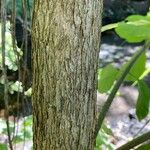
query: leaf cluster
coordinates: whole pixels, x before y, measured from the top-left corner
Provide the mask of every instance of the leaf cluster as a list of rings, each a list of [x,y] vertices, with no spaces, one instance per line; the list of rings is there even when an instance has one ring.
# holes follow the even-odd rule
[[[103,121],[110,106],[112,102],[114,97],[122,83],[127,81],[133,83],[132,86],[133,86],[137,85],[139,93],[136,106],[136,114],[139,120],[141,120],[145,118],[149,113],[150,103],[150,88],[144,80],[143,80],[145,76],[149,73],[149,68],[146,68],[146,50],[149,48],[150,44],[150,17],[149,12],[146,16],[138,15],[134,15],[127,17],[124,21],[117,23],[104,26],[101,30],[103,32],[107,30],[114,29],[115,29],[115,31],[119,36],[125,40],[130,43],[135,43],[144,42],[144,44],[143,49],[141,49],[134,54],[129,61],[125,63],[119,68],[117,68],[111,64],[108,65],[102,69],[101,68],[98,72],[98,91],[101,93],[107,93],[109,94],[108,98],[101,111],[98,118],[97,129],[97,133],[98,135],[98,130],[101,126]],[[141,140],[136,143],[137,139],[133,139],[128,145],[128,143],[121,147],[126,147],[127,150],[130,145],[130,149],[137,145],[141,144],[144,139],[148,140],[145,135],[149,136],[150,132],[138,138]],[[144,145],[138,148],[145,149],[150,149],[149,143],[148,145]]]
[[[150,17],[149,12],[146,16],[138,15],[132,15],[128,17],[123,21],[115,24],[105,25],[107,26],[102,27],[102,32],[110,29],[115,28],[115,32],[122,38],[126,40],[127,42],[132,43],[136,43],[146,41],[148,44],[150,40]],[[128,73],[124,80],[124,82],[126,81],[136,83],[138,83],[139,96],[138,97],[136,107],[136,113],[139,120],[143,119],[148,115],[150,106],[150,89],[146,82],[142,79],[147,75],[146,71],[150,69],[146,67],[146,60],[147,62],[146,55],[146,51],[144,48],[143,51],[130,70],[128,70]],[[134,56],[133,56],[130,61],[127,62],[122,65],[119,69],[114,67],[112,64],[110,64],[103,68],[98,71],[98,91],[101,93],[106,93],[111,92],[115,83],[118,79],[123,71],[124,71],[126,67],[131,61]]]

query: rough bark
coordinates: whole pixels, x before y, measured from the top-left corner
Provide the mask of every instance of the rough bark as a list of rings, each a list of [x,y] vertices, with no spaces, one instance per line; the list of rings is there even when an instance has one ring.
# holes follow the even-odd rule
[[[94,136],[94,132],[96,121],[96,87],[99,51],[100,35],[101,14],[102,8],[102,0],[34,0],[32,32],[33,52],[33,128],[33,134],[34,132],[33,140],[34,144],[33,146],[35,150],[93,150],[95,141]]]

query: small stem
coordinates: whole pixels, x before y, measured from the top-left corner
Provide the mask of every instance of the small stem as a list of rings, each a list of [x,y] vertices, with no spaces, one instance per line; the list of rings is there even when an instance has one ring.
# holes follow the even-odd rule
[[[95,130],[95,138],[96,138],[99,131],[102,125],[104,119],[108,111],[115,96],[120,86],[124,80],[126,76],[129,72],[132,67],[141,54],[148,48],[150,43],[146,42],[145,42],[144,46],[138,51],[137,52],[131,59],[129,62],[129,63],[126,67],[121,73],[121,76],[120,74],[118,81],[117,79],[116,83],[113,88],[105,103],[104,104],[104,105],[101,110],[99,114],[98,119]]]
[[[150,121],[150,119],[148,119],[144,125],[142,127],[134,136],[135,137],[143,130]]]
[[[4,81],[4,96],[5,110],[5,114],[4,114],[6,119],[7,133],[8,137],[8,141],[10,150],[14,150],[13,149],[11,138],[10,126],[9,121],[9,110],[8,103],[9,105],[8,100],[8,86],[7,71],[6,62],[5,55],[6,57],[5,51],[6,47],[5,49],[5,39],[6,23],[6,13],[5,4],[5,0],[1,0],[1,40],[2,38],[1,42],[2,56],[2,70]]]
[[[135,138],[129,142],[116,149],[117,150],[129,150],[145,142],[150,139],[150,131],[146,133],[136,138]]]

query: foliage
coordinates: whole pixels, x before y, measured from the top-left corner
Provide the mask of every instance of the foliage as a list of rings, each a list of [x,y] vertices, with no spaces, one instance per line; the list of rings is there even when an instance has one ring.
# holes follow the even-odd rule
[[[14,123],[10,121],[9,120],[10,128],[10,132],[12,133],[10,133],[13,138],[12,141],[14,143],[24,142],[25,141],[32,140],[32,116],[28,116],[28,117],[23,118],[19,120],[19,122],[15,124],[15,126],[14,128]],[[0,125],[1,123],[0,130],[0,134],[3,135],[7,135],[7,129],[6,125],[5,120],[0,119]],[[7,145],[3,144],[5,143],[0,143],[0,149],[3,150],[3,146],[5,150],[7,149],[5,149]]]
[[[150,97],[150,89],[146,83],[144,81],[140,80],[138,81],[139,93],[139,94],[136,106],[136,112],[137,116],[139,119],[139,120],[143,119],[147,116],[149,111]]]
[[[136,114],[139,120],[143,119],[147,116],[149,112],[150,102],[150,89],[146,83],[142,79],[146,73],[145,68],[146,62],[146,51],[150,44],[150,17],[148,12],[147,16],[135,15],[130,16],[124,21],[115,24],[109,25],[106,26],[102,28],[102,32],[110,29],[115,28],[116,33],[122,38],[131,43],[136,43],[140,42],[145,41],[145,43],[142,49],[135,54],[131,59],[120,67],[119,71],[114,71],[117,69],[111,65],[109,65],[99,71],[100,72],[98,78],[98,89],[101,93],[110,91],[110,94],[107,100],[102,109],[102,111],[99,116],[98,125],[102,123],[104,116],[101,115],[105,115],[108,110],[113,99],[115,94],[116,94],[118,88],[124,80],[125,81],[131,81],[134,83],[138,83],[139,95],[137,100],[136,109]],[[136,55],[138,56],[136,60],[133,64],[131,69],[127,66],[131,65]],[[104,87],[104,78],[106,83]],[[110,84],[107,83],[107,80],[109,80]],[[114,85],[115,83],[116,81],[116,86]],[[140,54],[139,56],[136,54]],[[127,75],[126,75],[126,71],[127,71]],[[126,69],[129,68],[128,70]],[[100,138],[99,141],[100,143]]]
[[[135,150],[149,150],[150,148],[150,144],[145,144],[143,145],[142,145]]]
[[[128,17],[123,21],[119,23],[114,24],[105,26],[102,28],[102,32],[110,29],[115,28],[116,33],[122,38],[123,38],[128,42],[132,43],[145,41],[149,42],[150,40],[150,17],[149,12],[146,16],[138,15],[133,15]],[[139,120],[143,119],[148,115],[150,104],[150,90],[145,82],[141,80],[141,75],[143,79],[144,78],[143,74],[144,74],[146,66],[146,53],[143,48],[143,52],[144,51],[141,55],[136,61],[132,67],[128,72],[128,74],[125,79],[124,81],[130,81],[138,83],[139,94],[136,107],[136,113]],[[108,92],[113,86],[113,85],[118,78],[117,74],[113,73],[115,72],[114,70],[118,71],[117,70],[114,66],[110,65],[109,65],[101,69],[101,70],[99,74],[98,87],[98,91],[102,93],[104,92]],[[131,57],[131,60],[122,65],[122,66],[118,72],[118,74],[121,74],[132,59]],[[104,78],[105,80],[105,87],[104,84]],[[107,84],[107,81],[109,81],[109,84]]]
[[[133,15],[126,18],[125,21],[118,23],[118,25],[115,29],[116,33],[122,38],[124,38],[127,42],[134,43],[141,42],[145,40],[149,41],[150,39],[150,17],[148,12],[147,16],[137,15]]]
[[[10,31],[11,26],[9,22],[6,22],[5,41],[5,63],[8,71],[10,75],[17,72],[18,68],[18,64],[23,54],[23,52],[18,48],[13,49],[12,39],[11,30]],[[11,138],[12,136],[12,141],[13,143],[24,142],[24,140],[32,140],[32,118],[30,117],[26,117],[24,118],[15,124],[16,127],[14,127],[14,123],[10,121],[9,120],[10,129],[9,127],[10,133]],[[8,79],[8,89],[10,94],[14,94],[14,92],[23,92],[23,87],[21,82],[14,80],[9,81]],[[0,119],[0,135],[2,135],[6,136],[7,134],[7,129],[5,120]],[[3,74],[0,78],[0,100],[3,100],[4,96],[4,79]],[[0,70],[2,70],[2,48],[0,45]],[[1,143],[0,144],[0,150],[6,150],[7,148],[7,144]],[[31,96],[31,90],[27,90],[29,91],[26,91],[26,95]],[[0,38],[0,44],[2,41],[1,36]],[[1,23],[0,25],[0,31],[1,29]],[[14,98],[11,98],[11,102],[13,99]],[[2,104],[3,102],[1,101],[0,103]],[[17,102],[17,99],[16,100]]]
[[[25,95],[30,97],[32,94],[32,88],[30,88],[26,91],[25,91],[24,95],[25,93]]]
[[[117,33],[117,35],[118,33],[120,37],[126,39],[128,42],[133,43],[141,42],[145,40],[149,40],[150,38],[150,28],[143,25],[130,24],[130,22],[126,23],[124,22],[120,22],[122,23],[119,23],[117,28],[115,29]]]
[[[22,18],[24,18],[23,9],[23,3],[22,2],[24,1],[20,0],[16,0],[16,15],[17,19],[18,19],[22,21]],[[31,16],[32,10],[33,0],[26,0],[26,10],[25,10],[27,17],[28,21],[31,21]],[[6,9],[8,14],[11,14],[13,11],[13,1],[11,0],[6,0]]]
[[[17,71],[18,69],[18,62],[21,58],[23,54],[23,53],[19,48],[13,49],[12,38],[12,36],[10,30],[10,23],[8,22],[6,23],[5,40],[5,63],[9,70],[13,71]],[[22,92],[22,83],[18,81],[12,81],[8,83],[9,91],[12,95],[15,92]],[[0,71],[1,69],[2,71],[2,48],[0,44]],[[0,81],[1,84],[4,84],[3,76],[1,76]],[[2,40],[0,36],[0,43],[1,43]],[[1,23],[0,25],[0,31],[1,29]]]
[[[146,63],[146,52],[143,52],[141,55],[136,61],[133,66],[130,70],[126,78],[125,77],[125,81],[133,81],[133,82],[139,79],[144,72],[145,71]],[[125,65],[128,64],[127,62]]]
[[[14,81],[16,82],[11,82],[7,83],[9,84],[9,92],[12,94],[14,94],[14,92],[23,92],[23,90],[22,83],[18,81]]]
[[[4,144],[0,143],[0,150],[7,150],[7,144]]]
[[[116,79],[119,71],[112,65],[110,64],[106,66],[104,70],[103,68],[100,72],[99,70],[99,77],[100,77],[98,81],[98,91],[101,93],[107,92],[111,87],[113,84],[113,83]]]
[[[114,150],[115,148],[115,147],[109,140],[113,134],[110,128],[103,124],[102,129],[100,130],[96,139],[96,146],[94,150],[99,150],[108,148],[106,149],[108,150]]]
[[[8,68],[9,69],[15,71],[18,69],[18,65],[17,64],[18,60],[18,56],[19,56],[19,60],[20,59],[22,55],[22,52],[18,47],[15,51],[13,48],[12,41],[12,37],[10,31],[10,25],[8,21],[6,25],[6,30],[5,34],[6,38],[4,39],[6,39],[5,44],[6,51],[5,52],[6,58],[5,56],[6,61],[7,62],[5,62]],[[2,49],[1,44],[0,45],[0,70],[2,70]],[[0,36],[0,43],[1,43],[2,39],[1,38]],[[0,31],[1,29],[1,23],[0,25]]]

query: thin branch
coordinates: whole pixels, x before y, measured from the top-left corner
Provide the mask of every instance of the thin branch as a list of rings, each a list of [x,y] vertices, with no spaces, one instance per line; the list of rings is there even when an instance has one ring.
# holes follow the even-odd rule
[[[11,28],[12,26],[11,30],[12,40],[12,44],[13,50],[16,55],[17,63],[18,65],[18,59],[19,61],[18,56],[17,49],[15,39],[15,26],[16,20],[15,22],[16,16],[16,0],[13,0],[12,10],[11,21],[12,25]],[[16,121],[14,118],[14,126],[12,140],[12,142],[15,136],[16,125]],[[18,101],[18,96],[17,98],[17,103]],[[16,148],[16,144],[15,146],[14,150]],[[18,107],[18,102],[17,105]]]
[[[28,77],[27,73],[28,71],[27,63],[28,51],[28,35],[27,26],[28,28],[27,21],[27,2],[26,0],[22,0],[22,4],[23,16],[23,43],[22,47],[23,46],[22,48],[24,48],[23,53],[24,51],[23,57],[24,55],[23,60],[23,69],[24,67],[23,72],[22,82],[23,86],[22,101],[22,105],[25,106],[26,98],[24,94],[24,93],[26,86],[25,84],[26,80],[26,76]],[[24,139],[23,148],[25,145],[25,131],[24,134]],[[25,124],[24,126],[24,132],[26,129]],[[23,110],[23,114],[25,112],[24,108]],[[25,123],[25,119],[23,117],[23,119]]]
[[[9,121],[9,114],[8,99],[8,86],[7,71],[5,60],[5,39],[6,23],[6,13],[5,4],[5,0],[1,0],[1,36],[2,42],[1,40],[2,50],[2,69],[4,80],[4,97],[5,109],[5,113],[6,123],[7,129],[8,139],[10,150],[14,150],[13,149],[11,138],[10,128]]]
[[[129,150],[149,140],[150,140],[150,131],[146,133],[136,138],[135,138],[129,142],[116,149],[117,150]]]
[[[124,80],[126,76],[129,72],[132,67],[141,54],[148,49],[149,45],[150,45],[150,43],[146,42],[145,42],[144,46],[138,51],[137,52],[132,58],[129,62],[129,63],[126,67],[121,73],[121,76],[120,74],[118,81],[117,79],[116,83],[113,88],[105,103],[104,104],[104,105],[101,110],[99,114],[98,119],[95,130],[95,138],[96,138],[99,131],[102,125],[104,119],[108,111],[115,96],[120,86]]]
[[[141,131],[147,126],[150,121],[150,119],[148,119],[142,127],[134,136],[135,137],[139,134],[140,134]]]
[[[16,0],[13,0],[12,8],[11,21],[11,28],[12,44],[13,49],[16,59],[17,63],[16,61],[18,68],[18,81],[20,82],[21,75],[20,73],[21,71],[19,62],[20,56],[20,55],[17,50],[16,39],[16,25],[15,27],[16,23]],[[18,128],[19,112],[19,102],[20,92],[17,92],[17,120],[15,117],[14,122],[14,127],[13,131],[12,140],[13,141],[18,132]],[[16,149],[16,142],[14,145],[14,149]],[[19,88],[20,90],[20,86],[18,86],[18,91],[20,91]]]

